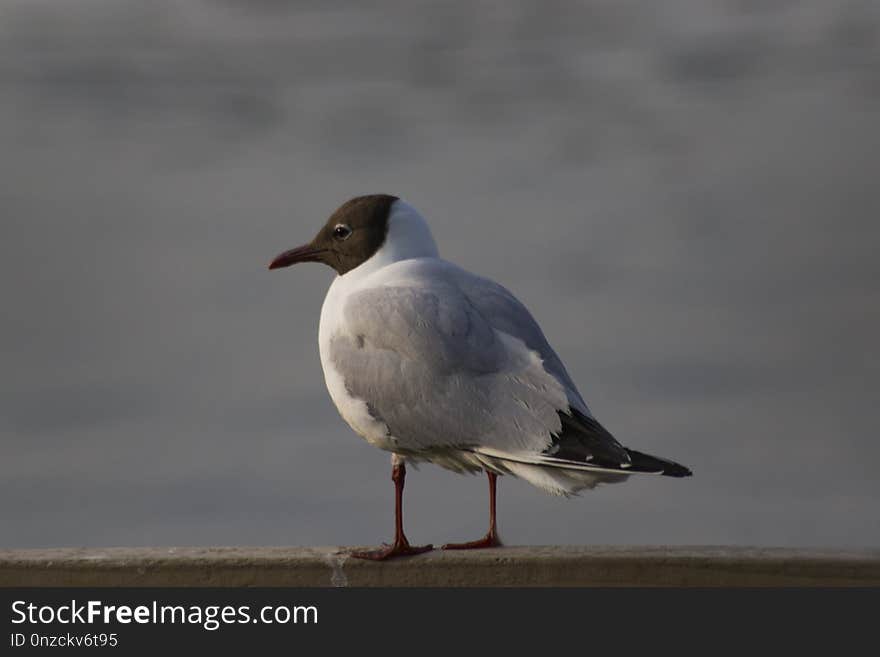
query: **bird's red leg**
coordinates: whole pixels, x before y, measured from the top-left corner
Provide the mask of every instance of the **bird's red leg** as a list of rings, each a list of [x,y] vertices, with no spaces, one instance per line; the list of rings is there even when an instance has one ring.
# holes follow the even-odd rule
[[[502,545],[497,533],[496,518],[496,486],[497,474],[486,470],[489,482],[490,523],[488,531],[484,537],[475,541],[464,543],[452,543],[443,545],[441,549],[475,549],[497,547]]]
[[[395,458],[393,462],[392,473],[392,480],[395,485],[395,535],[393,544],[376,550],[352,553],[353,557],[371,560],[384,560],[392,557],[413,555],[423,553],[433,549],[433,545],[419,546],[411,546],[406,537],[403,530],[403,494],[406,471],[404,462]]]

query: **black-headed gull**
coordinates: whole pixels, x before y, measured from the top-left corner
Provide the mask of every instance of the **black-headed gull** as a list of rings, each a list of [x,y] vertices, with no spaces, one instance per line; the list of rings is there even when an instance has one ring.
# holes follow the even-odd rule
[[[271,270],[303,262],[322,262],[337,271],[321,310],[319,334],[320,357],[329,393],[344,420],[369,443],[392,453],[392,477],[396,491],[394,544],[354,556],[375,559],[425,552],[433,546],[410,546],[403,532],[402,500],[407,460],[431,462],[458,473],[485,471],[489,479],[490,525],[486,537],[469,543],[444,545],[448,550],[500,546],[495,517],[496,476],[515,475],[552,494],[569,496],[602,483],[618,483],[639,472],[684,478],[692,472],[678,463],[625,448],[594,418],[564,366],[528,310],[506,288],[441,259],[426,221],[413,206],[392,195],[373,195],[354,198],[337,209],[310,243],[278,255],[269,266]]]

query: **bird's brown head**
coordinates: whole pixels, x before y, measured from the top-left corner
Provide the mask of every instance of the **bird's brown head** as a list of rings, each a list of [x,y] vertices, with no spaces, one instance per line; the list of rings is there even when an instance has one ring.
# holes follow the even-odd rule
[[[268,269],[277,269],[303,262],[321,262],[333,268],[340,276],[357,267],[375,254],[383,244],[387,235],[389,215],[393,204],[398,200],[395,196],[378,194],[353,198],[342,205],[333,213],[312,241],[299,247],[283,252],[272,260]]]

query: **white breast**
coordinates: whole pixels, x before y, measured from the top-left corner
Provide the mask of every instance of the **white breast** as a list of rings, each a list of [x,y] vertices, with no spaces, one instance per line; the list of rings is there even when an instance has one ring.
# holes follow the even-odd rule
[[[340,414],[353,430],[373,445],[382,449],[393,450],[393,444],[389,439],[387,425],[373,418],[365,402],[352,396],[347,390],[342,376],[334,366],[330,357],[330,340],[337,332],[344,331],[343,319],[344,315],[343,310],[346,298],[353,287],[351,279],[347,280],[344,275],[334,280],[322,307],[319,329],[319,351],[326,384],[329,394]]]
[[[384,273],[392,264],[415,258],[437,256],[437,249],[425,220],[412,206],[401,200],[394,202],[389,219],[388,233],[384,244],[371,258],[359,266],[334,280],[322,306],[319,329],[319,346],[321,362],[328,391],[340,414],[353,430],[375,446],[387,450],[394,451],[395,439],[390,435],[386,425],[372,416],[365,401],[352,396],[347,390],[342,376],[334,366],[330,357],[330,343],[333,336],[340,331],[345,331],[344,308],[348,296],[354,292],[368,286],[387,284]]]

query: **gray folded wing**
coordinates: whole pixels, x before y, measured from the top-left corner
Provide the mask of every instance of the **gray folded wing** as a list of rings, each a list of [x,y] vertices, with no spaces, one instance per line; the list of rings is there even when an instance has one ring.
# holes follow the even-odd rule
[[[403,451],[429,451],[436,448],[485,446],[503,450],[543,451],[562,427],[558,411],[568,412],[572,384],[552,350],[543,354],[537,348],[547,344],[531,316],[516,302],[529,319],[523,323],[514,316],[518,309],[505,309],[499,294],[482,296],[456,283],[435,282],[373,288],[353,294],[345,304],[345,329],[330,338],[330,356],[352,395],[365,401],[371,413],[385,423]],[[527,336],[517,336],[517,326],[526,326]]]
[[[541,357],[545,369],[555,377],[564,387],[571,407],[586,415],[591,415],[588,407],[559,357],[548,342],[539,325],[525,306],[507,289],[491,280],[477,276],[463,270],[459,270],[458,281],[470,301],[495,329],[517,338]]]

